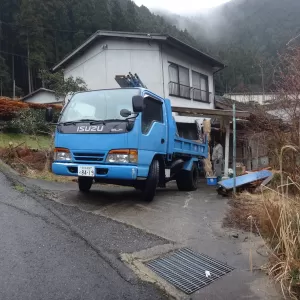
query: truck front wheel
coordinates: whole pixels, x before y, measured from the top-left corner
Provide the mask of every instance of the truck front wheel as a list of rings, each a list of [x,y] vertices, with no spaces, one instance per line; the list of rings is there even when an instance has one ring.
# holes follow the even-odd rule
[[[85,193],[89,191],[91,187],[93,182],[93,178],[85,177],[78,177],[78,185],[79,189],[81,192],[85,192]]]
[[[143,192],[143,197],[144,201],[151,202],[154,198],[158,184],[159,180],[159,164],[158,160],[153,160],[149,169],[149,173],[147,178],[142,192]]]
[[[196,165],[194,163],[191,170],[192,171],[182,170],[180,171],[176,178],[176,180],[177,186],[180,191],[193,191],[197,189],[198,179],[198,170]]]

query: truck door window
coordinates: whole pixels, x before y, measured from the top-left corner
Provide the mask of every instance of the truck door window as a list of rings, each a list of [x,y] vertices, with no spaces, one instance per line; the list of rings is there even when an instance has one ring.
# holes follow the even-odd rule
[[[151,128],[153,123],[156,122],[163,123],[163,111],[162,102],[161,102],[149,97],[146,97],[144,101],[145,108],[142,114],[142,132],[143,134],[147,134]]]

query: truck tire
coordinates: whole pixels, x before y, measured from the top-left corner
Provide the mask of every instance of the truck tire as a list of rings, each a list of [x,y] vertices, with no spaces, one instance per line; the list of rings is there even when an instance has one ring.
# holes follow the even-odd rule
[[[149,169],[149,173],[144,186],[142,193],[143,200],[147,202],[151,202],[154,198],[158,184],[159,180],[159,164],[158,160],[154,159],[151,164]]]
[[[195,164],[193,164],[191,171],[183,170],[182,169],[176,177],[176,180],[177,186],[180,191],[193,191],[197,189],[198,179],[198,170]]]
[[[93,178],[85,177],[78,177],[78,186],[80,191],[85,193],[89,191],[93,183]]]

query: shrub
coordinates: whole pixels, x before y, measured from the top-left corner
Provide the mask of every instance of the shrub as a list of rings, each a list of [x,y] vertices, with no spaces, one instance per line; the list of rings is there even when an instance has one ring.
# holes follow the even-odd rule
[[[52,131],[52,127],[45,121],[45,113],[44,109],[25,108],[19,111],[11,121],[6,122],[3,128],[4,133],[5,132],[18,133],[22,133],[32,135],[44,135],[48,134]],[[57,119],[59,115],[59,111],[56,110],[54,113],[54,119]]]

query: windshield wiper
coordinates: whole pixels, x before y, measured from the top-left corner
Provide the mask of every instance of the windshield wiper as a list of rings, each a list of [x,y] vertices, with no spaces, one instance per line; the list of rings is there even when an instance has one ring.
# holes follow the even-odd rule
[[[56,125],[66,125],[64,126],[72,125],[76,125],[77,121],[69,121],[65,122],[60,122]]]
[[[90,121],[90,125],[94,125],[101,124],[105,125],[106,120],[92,120],[94,121]]]
[[[85,122],[89,122],[91,124],[89,125],[94,125],[99,123],[103,123],[104,125],[104,120],[87,119],[82,119],[78,120],[62,122],[58,123],[58,125],[64,125],[66,126],[71,125],[75,125],[79,123]]]

